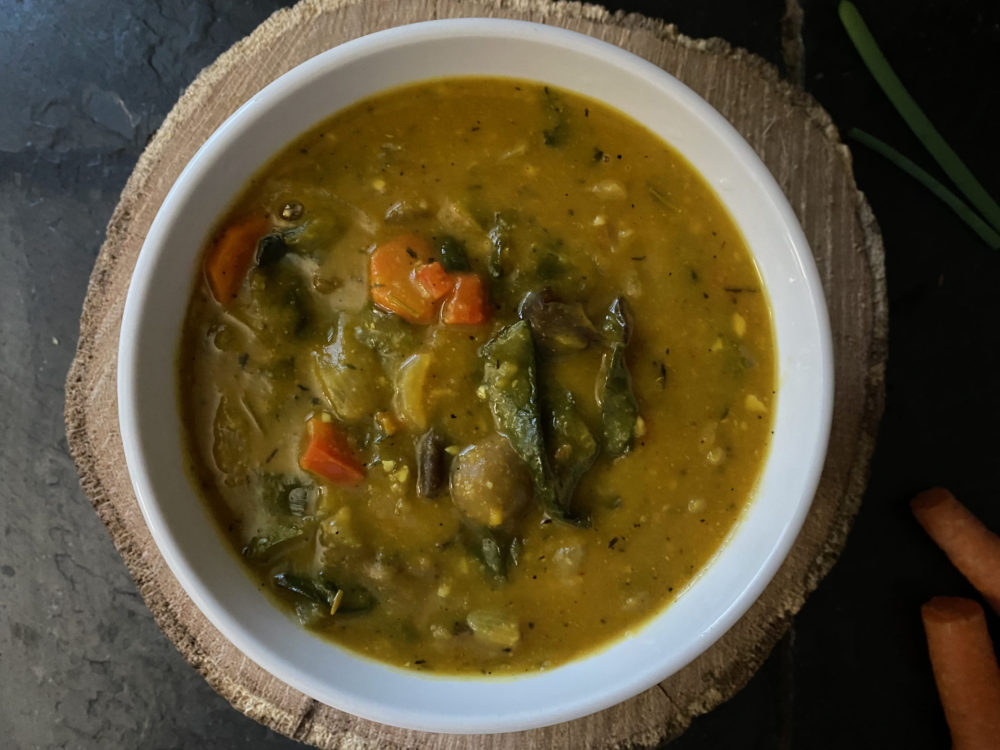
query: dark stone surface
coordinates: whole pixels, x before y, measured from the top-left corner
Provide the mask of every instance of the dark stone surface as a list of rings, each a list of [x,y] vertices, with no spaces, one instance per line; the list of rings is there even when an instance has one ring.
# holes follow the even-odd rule
[[[228,707],[182,659],[158,630],[76,480],[62,425],[63,382],[73,351],[87,278],[115,202],[141,150],[185,85],[222,51],[251,30],[282,3],[88,0],[66,3],[0,0],[0,476],[0,746],[18,748],[296,747]],[[878,157],[859,148],[855,153],[857,178],[879,218],[886,244],[891,320],[888,402],[865,503],[840,562],[796,619],[793,630],[745,690],[724,706],[695,722],[676,748],[942,748],[948,741],[926,656],[917,608],[931,595],[973,593],[910,519],[905,500],[929,484],[947,484],[996,529],[1000,527],[996,425],[1000,419],[1000,355],[995,344],[1000,318],[995,290],[1000,254],[991,252],[940,203]],[[1000,154],[995,135],[1000,106],[1000,6],[989,1],[859,0],[860,8],[906,84],[994,195],[1000,195]],[[787,66],[828,109],[842,130],[857,126],[889,141],[927,167],[930,160],[884,99],[843,34],[833,0],[802,0],[804,64]],[[722,36],[779,64],[796,43],[782,45],[780,0],[714,0],[699,3],[628,0],[616,6],[672,20],[689,36]]]

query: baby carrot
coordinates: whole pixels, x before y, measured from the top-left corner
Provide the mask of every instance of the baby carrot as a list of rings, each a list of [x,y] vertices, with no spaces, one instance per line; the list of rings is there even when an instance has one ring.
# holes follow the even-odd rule
[[[994,610],[1000,613],[1000,538],[989,530],[963,505],[947,489],[934,488],[918,494],[911,502],[911,508],[918,521],[956,567],[983,595]]]
[[[922,616],[932,665],[939,694],[952,737],[953,750],[988,750],[996,747],[1000,737],[1000,672],[989,635],[982,606],[972,600],[952,597],[936,597],[922,607]]]
[[[427,258],[432,252],[428,243],[420,237],[408,234],[396,237],[378,246],[372,251],[369,261],[369,281],[373,301],[382,308],[399,316],[412,323],[425,324],[433,322],[435,310],[434,300],[424,294],[424,289],[415,282],[414,273],[419,265],[419,258]]]
[[[414,272],[414,277],[427,297],[436,302],[446,296],[452,289],[456,282],[452,275],[447,272],[442,264],[437,262],[432,262],[421,267]]]
[[[484,323],[489,319],[490,313],[486,288],[482,278],[474,273],[463,272],[453,274],[455,285],[445,302],[442,311],[442,321],[447,324],[461,324],[472,325]]]
[[[206,276],[213,295],[221,304],[226,305],[236,297],[253,260],[259,240],[267,232],[268,222],[264,214],[248,216],[227,227],[208,251],[205,263]]]
[[[363,465],[354,458],[345,439],[331,422],[325,420],[321,417],[313,417],[307,423],[307,446],[300,459],[300,465],[303,469],[319,476],[335,484],[346,485],[355,485],[365,477]]]

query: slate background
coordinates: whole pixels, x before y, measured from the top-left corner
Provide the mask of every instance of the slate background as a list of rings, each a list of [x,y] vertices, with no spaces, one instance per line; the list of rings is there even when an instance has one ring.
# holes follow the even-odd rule
[[[208,688],[157,629],[108,537],[80,490],[63,432],[63,382],[73,354],[87,279],[114,205],[136,159],[184,87],[216,56],[284,4],[270,0],[231,2],[164,0],[0,0],[0,622],[0,744],[14,748],[290,748],[296,745],[239,714]],[[930,595],[973,593],[910,519],[905,502],[914,492],[936,483],[949,486],[987,521],[1000,530],[998,426],[1000,419],[997,283],[1000,253],[991,252],[940,203],[877,156],[855,149],[856,177],[879,218],[886,245],[891,321],[888,401],[865,501],[841,560],[795,620],[794,627],[751,683],[731,701],[697,722],[672,748],[944,748],[949,742],[925,653],[918,608]],[[988,0],[858,0],[859,7],[909,89],[995,197],[1000,195],[1000,150],[996,143],[1000,98],[1000,4]],[[796,50],[796,24],[782,24],[786,0],[627,1],[613,6],[666,18],[691,36],[721,36],[774,62],[818,98],[842,130],[859,125],[930,167],[930,160],[878,90],[840,28],[834,0],[801,0],[804,65],[785,65],[782,50]],[[1000,639],[998,618],[991,616],[992,633]]]

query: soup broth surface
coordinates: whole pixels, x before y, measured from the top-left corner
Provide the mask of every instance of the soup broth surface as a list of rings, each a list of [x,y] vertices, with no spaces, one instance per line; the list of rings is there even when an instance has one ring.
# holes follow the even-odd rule
[[[307,627],[356,652],[400,666],[440,673],[505,674],[547,669],[622,637],[668,605],[716,552],[750,499],[766,454],[775,400],[774,344],[766,291],[739,232],[707,184],[671,147],[623,114],[572,93],[512,79],[458,78],[406,86],[355,104],[298,138],[255,175],[210,236],[191,297],[179,357],[180,395],[192,476],[228,541],[273,600]]]

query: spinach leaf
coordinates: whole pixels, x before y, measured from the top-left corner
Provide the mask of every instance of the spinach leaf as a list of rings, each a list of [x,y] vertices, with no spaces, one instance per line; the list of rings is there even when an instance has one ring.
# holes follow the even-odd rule
[[[541,233],[535,237],[531,245],[532,256],[535,260],[533,271],[536,284],[551,291],[556,299],[567,300],[579,300],[589,298],[591,284],[590,277],[600,272],[591,258],[585,253],[577,253],[576,259],[561,237],[553,236],[543,229]]]
[[[369,300],[359,314],[354,327],[354,336],[357,341],[375,352],[378,356],[386,372],[395,372],[401,363],[411,355],[419,346],[420,340],[418,333],[414,326],[398,316],[380,310]]]
[[[241,552],[244,557],[257,562],[266,562],[277,549],[286,543],[295,540],[302,540],[304,536],[304,528],[298,523],[290,523],[286,524],[278,524],[263,534],[255,536],[244,546]]]
[[[638,407],[632,390],[631,379],[624,357],[625,348],[624,344],[613,344],[602,360],[601,373],[600,399],[602,411],[603,435],[605,448],[614,458],[631,452],[638,416]]]
[[[553,249],[549,249],[543,253],[538,260],[535,268],[535,272],[539,280],[543,282],[551,282],[567,275],[574,270],[572,266],[565,258],[562,254]]]
[[[485,565],[497,578],[506,579],[506,566],[503,554],[499,545],[495,538],[491,535],[487,533],[482,538],[481,543],[482,557]]]
[[[561,507],[570,507],[576,487],[582,477],[592,466],[597,456],[599,449],[597,442],[577,409],[572,393],[567,390],[561,390],[549,396],[547,403],[550,419],[549,445],[558,486],[558,497]]]
[[[541,424],[534,346],[528,321],[520,320],[500,330],[481,350],[484,365],[483,388],[497,431],[507,439],[511,446],[527,467],[533,483],[536,497],[545,513],[555,519],[579,525],[585,523],[560,504],[552,470],[546,453]]]
[[[551,147],[559,147],[565,144],[568,138],[570,130],[567,117],[567,106],[559,95],[546,86],[543,90],[544,94],[543,106],[545,111],[549,126],[543,130],[543,140],[545,145]]]
[[[283,589],[320,604],[332,605],[338,589],[319,578],[314,578],[287,573],[280,573],[273,577],[274,584]]]
[[[261,238],[258,242],[256,253],[256,265],[261,268],[270,266],[276,263],[284,257],[288,252],[289,248],[284,238],[281,234],[268,234]]]
[[[317,313],[315,309],[303,275],[289,258],[282,256],[254,269],[250,277],[251,302],[248,309],[250,326],[267,345],[277,344],[288,338],[305,338],[315,331]]]
[[[471,557],[481,563],[486,573],[498,583],[506,582],[509,568],[518,564],[516,556],[520,553],[520,547],[515,548],[515,542],[520,543],[516,537],[508,542],[509,537],[501,532],[478,524],[472,524],[464,527],[460,532],[467,550]]]
[[[617,297],[612,303],[601,325],[601,330],[612,343],[627,345],[631,339],[633,327],[633,320],[631,311],[624,297]]]
[[[491,278],[496,279],[503,277],[505,272],[504,263],[511,250],[511,233],[514,223],[512,215],[507,212],[497,212],[494,216],[494,225],[488,230],[488,235],[492,248],[487,264],[488,272]]]
[[[614,457],[625,455],[632,449],[639,416],[637,403],[633,392],[630,374],[625,361],[625,349],[631,337],[633,325],[631,313],[624,298],[619,296],[612,303],[602,323],[602,330],[611,342],[610,350],[603,356],[598,387],[599,402],[602,410],[603,441],[606,450]]]
[[[469,271],[471,268],[465,246],[461,241],[449,235],[445,235],[440,241],[439,252],[442,266],[449,272],[454,272]]]
[[[377,605],[377,600],[367,588],[357,585],[341,587],[321,576],[307,576],[290,573],[278,573],[272,579],[276,586],[304,598],[333,610],[336,603],[335,613],[359,613],[369,611]],[[339,594],[339,605],[337,602]]]

